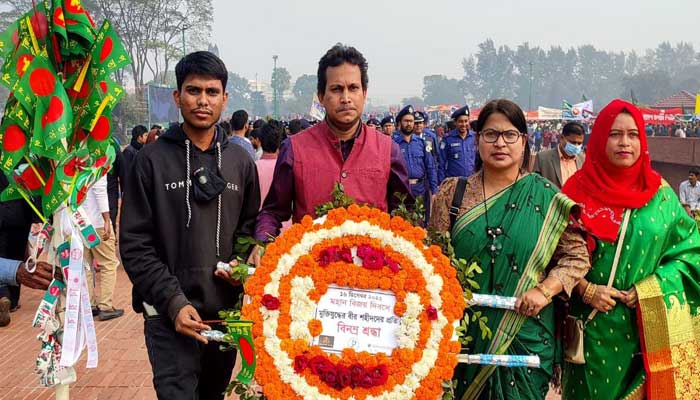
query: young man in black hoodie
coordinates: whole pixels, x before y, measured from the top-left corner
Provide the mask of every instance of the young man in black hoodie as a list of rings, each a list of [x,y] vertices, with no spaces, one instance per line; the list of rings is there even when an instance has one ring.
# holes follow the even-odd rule
[[[143,147],[146,143],[149,132],[145,126],[141,125],[136,125],[132,130],[132,138],[130,144],[124,149],[122,153],[125,164],[126,171],[129,172],[135,158],[138,153]]]
[[[239,236],[252,236],[260,203],[259,186],[255,164],[243,148],[229,144],[227,136],[215,126],[226,105],[227,69],[219,58],[208,52],[195,52],[184,57],[176,66],[177,89],[173,97],[181,112],[185,123],[171,129],[152,144],[143,148],[137,155],[124,194],[121,222],[121,255],[125,269],[133,284],[133,306],[135,311],[144,313],[146,343],[154,377],[154,385],[159,399],[223,399],[223,392],[229,382],[235,359],[235,353],[219,351],[217,343],[209,343],[199,332],[210,329],[202,320],[218,318],[217,311],[234,307],[242,290],[240,284],[214,275],[217,262],[231,262],[238,254],[234,254],[234,244]]]

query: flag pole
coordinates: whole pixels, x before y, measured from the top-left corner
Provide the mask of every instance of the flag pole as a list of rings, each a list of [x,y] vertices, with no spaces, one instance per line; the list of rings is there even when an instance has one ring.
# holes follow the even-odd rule
[[[42,177],[34,165],[29,158],[25,155],[23,157],[27,162],[34,173],[42,185],[43,186],[47,185],[46,184]]]

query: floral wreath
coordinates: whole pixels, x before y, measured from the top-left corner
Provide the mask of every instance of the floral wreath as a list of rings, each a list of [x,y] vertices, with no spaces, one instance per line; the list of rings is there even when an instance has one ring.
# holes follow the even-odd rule
[[[245,289],[253,301],[242,308],[243,318],[253,320],[253,335],[258,356],[255,377],[267,397],[273,400],[282,399],[437,399],[443,392],[443,382],[451,380],[460,348],[453,329],[463,315],[465,303],[455,269],[437,246],[426,247],[423,243],[427,232],[399,217],[392,217],[378,209],[352,205],[347,208],[337,208],[315,221],[309,216],[291,227],[268,246],[257,271],[246,283]],[[314,318],[316,305],[331,285],[359,289],[392,291],[396,298],[394,314],[402,319],[396,330],[397,347],[390,354],[361,352],[346,348],[339,355],[326,353],[311,342],[322,333],[322,322]]]

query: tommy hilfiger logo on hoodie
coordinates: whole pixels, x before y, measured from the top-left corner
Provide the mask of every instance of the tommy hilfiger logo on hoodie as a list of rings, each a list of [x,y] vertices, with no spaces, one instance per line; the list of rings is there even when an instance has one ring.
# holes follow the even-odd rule
[[[181,189],[185,188],[186,183],[183,179],[182,181],[173,182],[164,184],[166,191]],[[226,185],[226,189],[238,192],[239,190],[239,185],[234,183],[227,182]],[[191,187],[191,183],[190,181],[190,185]]]

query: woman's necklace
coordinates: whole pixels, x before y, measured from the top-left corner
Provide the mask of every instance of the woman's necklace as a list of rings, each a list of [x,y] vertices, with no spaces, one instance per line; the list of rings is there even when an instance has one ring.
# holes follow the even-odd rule
[[[503,247],[500,237],[506,236],[506,232],[503,226],[503,224],[506,214],[505,210],[499,223],[493,226],[489,223],[488,210],[486,204],[485,179],[483,170],[481,176],[482,184],[482,188],[484,199],[482,203],[484,210],[486,222],[486,234],[489,241],[487,245],[487,249],[490,255],[490,262],[491,266],[495,266],[495,259],[500,253]],[[515,180],[507,190],[510,192],[506,204],[511,204],[511,200],[513,192],[513,187],[520,177],[520,170]]]

